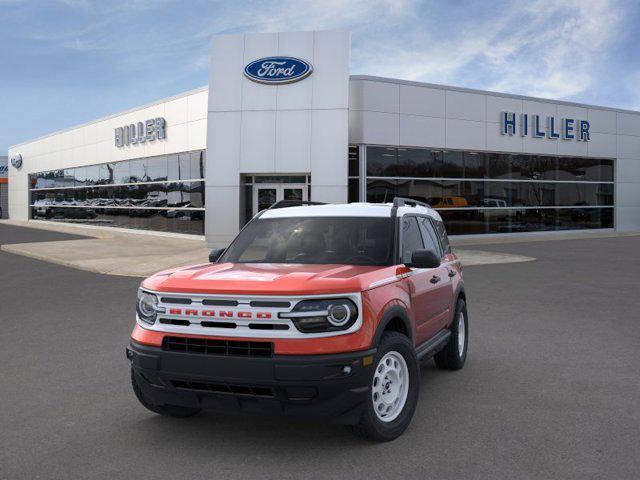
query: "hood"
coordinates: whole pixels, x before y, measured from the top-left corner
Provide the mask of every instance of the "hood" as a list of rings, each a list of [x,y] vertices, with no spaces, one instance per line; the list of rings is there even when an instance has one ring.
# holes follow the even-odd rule
[[[161,272],[146,279],[141,286],[155,291],[214,294],[265,295],[304,295],[359,292],[367,288],[372,282],[390,275],[389,269],[394,270],[394,267],[342,265],[270,264],[247,264],[223,263],[221,264],[204,264]]]

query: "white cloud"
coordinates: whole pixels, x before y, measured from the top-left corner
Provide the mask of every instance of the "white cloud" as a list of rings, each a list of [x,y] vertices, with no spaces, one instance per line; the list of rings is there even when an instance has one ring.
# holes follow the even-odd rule
[[[592,87],[596,66],[603,52],[610,48],[615,40],[622,20],[622,8],[616,8],[615,2],[608,0],[585,2],[574,0],[562,2],[537,1],[529,6],[529,13],[514,34],[506,36],[495,44],[497,48],[486,56],[494,73],[500,72],[500,78],[493,83],[492,88],[499,90],[525,90],[536,96],[563,98],[575,96]]]

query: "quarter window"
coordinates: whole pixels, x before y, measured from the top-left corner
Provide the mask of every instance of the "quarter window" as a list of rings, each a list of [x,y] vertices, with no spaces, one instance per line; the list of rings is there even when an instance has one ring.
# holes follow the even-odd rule
[[[415,250],[424,248],[424,245],[417,221],[415,216],[405,216],[402,221],[402,262],[406,264],[411,262],[412,255]]]
[[[429,219],[425,217],[420,217],[419,220],[420,229],[422,233],[424,241],[425,248],[434,252],[440,257],[444,256],[443,255],[437,236]]]
[[[433,222],[435,226],[436,231],[439,237],[443,250],[445,254],[451,253],[451,249],[447,233],[443,222],[435,220]]]

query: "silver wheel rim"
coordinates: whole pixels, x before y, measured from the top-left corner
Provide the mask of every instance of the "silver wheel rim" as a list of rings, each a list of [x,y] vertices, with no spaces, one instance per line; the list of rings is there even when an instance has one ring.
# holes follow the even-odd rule
[[[373,379],[372,390],[372,401],[374,410],[377,417],[384,422],[390,422],[397,418],[405,406],[408,394],[409,384],[409,374],[407,365],[402,355],[395,351],[390,351],[383,356],[376,367]]]
[[[464,354],[466,334],[466,325],[464,315],[461,311],[458,318],[458,353],[460,358],[462,358]]]

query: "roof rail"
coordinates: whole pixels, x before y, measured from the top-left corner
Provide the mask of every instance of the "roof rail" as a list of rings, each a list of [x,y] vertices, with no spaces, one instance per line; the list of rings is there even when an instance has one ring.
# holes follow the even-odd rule
[[[395,197],[393,200],[393,207],[410,206],[416,207],[418,206],[422,206],[427,208],[431,208],[430,205],[425,202],[419,201],[414,199],[403,197]]]
[[[267,210],[274,209],[290,207],[297,206],[320,205],[324,205],[327,203],[310,201],[298,200],[280,200],[269,207]]]

